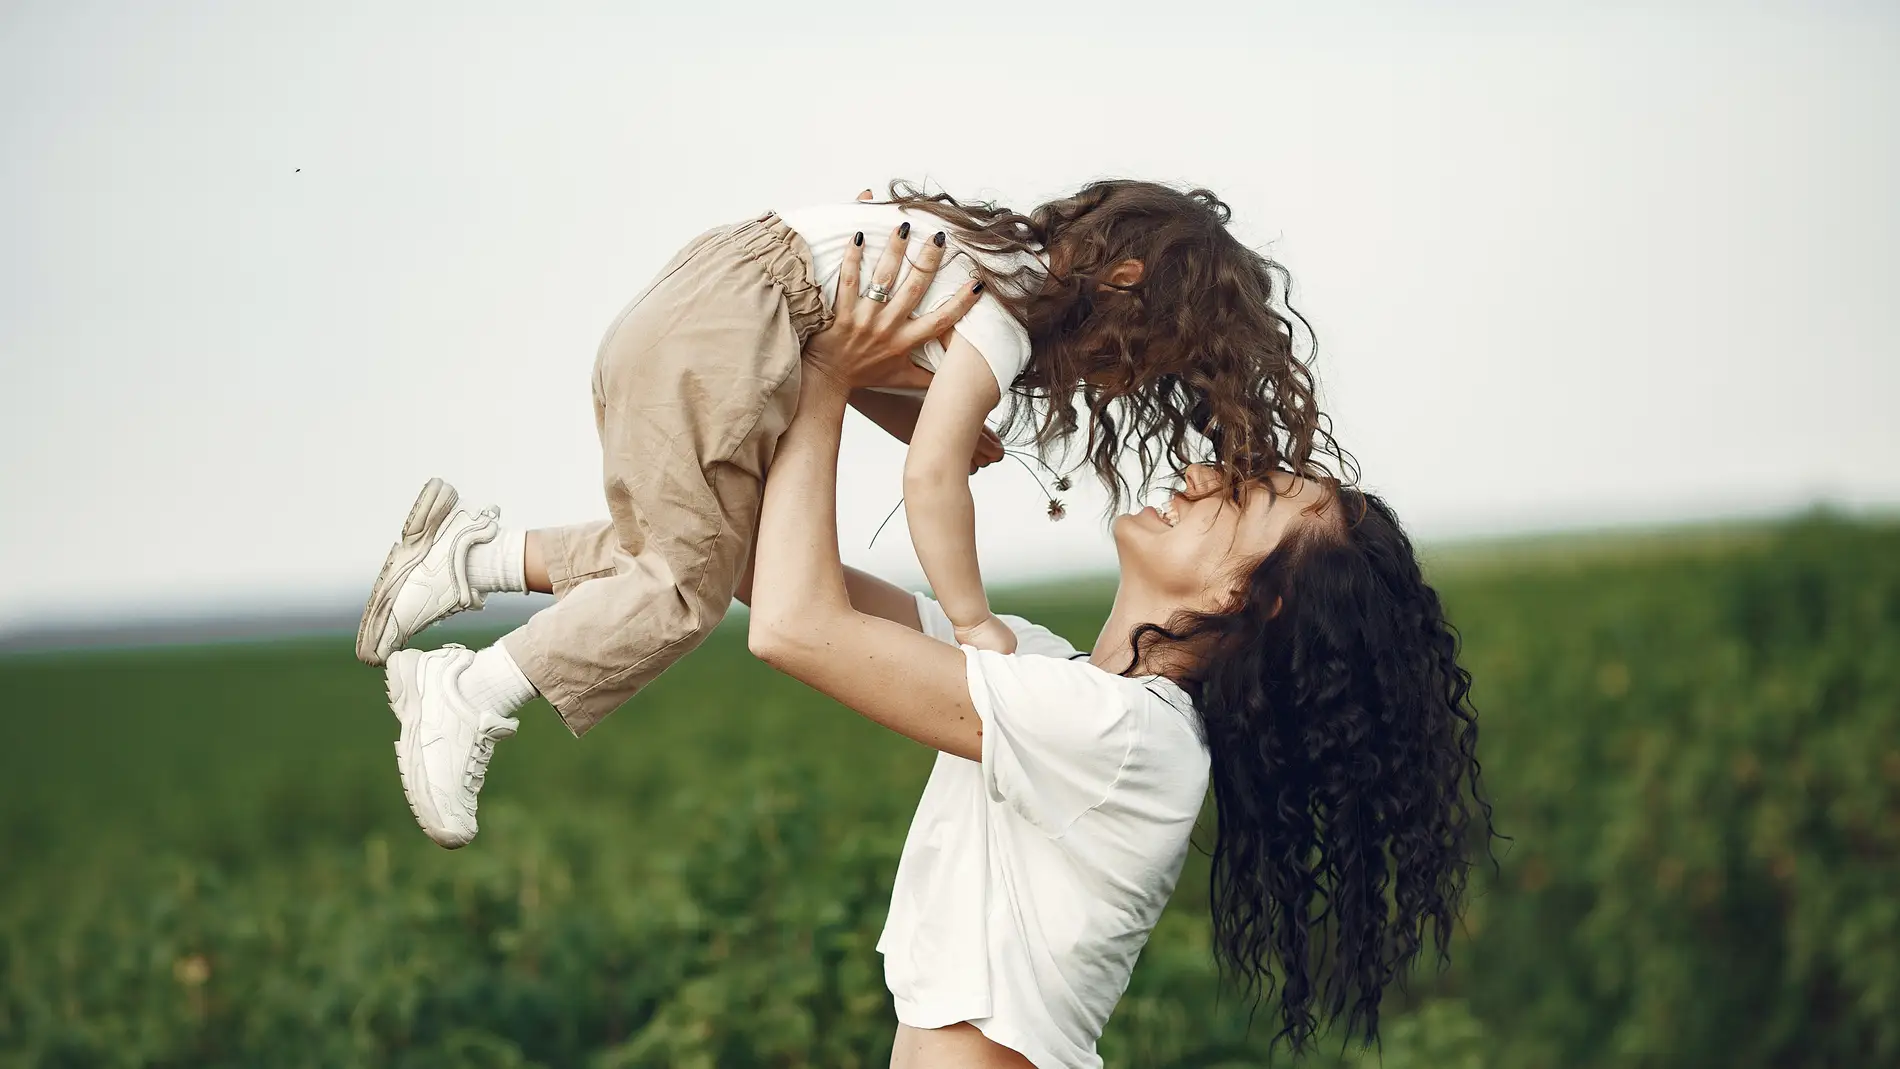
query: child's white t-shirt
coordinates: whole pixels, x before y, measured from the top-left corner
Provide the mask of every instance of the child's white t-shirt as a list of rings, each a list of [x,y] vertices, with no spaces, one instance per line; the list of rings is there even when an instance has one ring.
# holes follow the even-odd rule
[[[906,220],[912,224],[906,259],[892,292],[896,292],[910,273],[910,265],[939,230],[948,232],[946,258],[913,315],[927,314],[954,296],[975,277],[971,258],[980,256],[991,269],[1005,275],[1023,266],[1044,272],[1044,263],[1029,254],[1002,255],[965,249],[957,241],[954,229],[937,216],[888,204],[855,202],[807,207],[779,213],[782,220],[805,240],[811,251],[814,269],[828,309],[834,306],[845,254],[857,232],[865,233],[861,284],[869,286],[870,274],[891,237],[892,230]],[[997,378],[1000,393],[1006,395],[1029,361],[1031,348],[1027,331],[992,294],[985,293],[954,328],[980,352]],[[934,373],[945,354],[942,343],[933,338],[911,354],[914,362]]]
[[[900,1021],[921,1029],[969,1021],[994,1041],[1018,1051],[1040,1069],[1101,1066],[1095,1046],[1176,883],[1207,788],[1210,764],[1197,715],[1184,691],[1163,677],[1119,677],[1091,665],[1065,640],[1020,618],[1003,617],[1019,640],[1013,656],[964,647],[971,698],[984,726],[981,762],[939,753],[906,839],[879,948]],[[916,601],[925,634],[954,643],[952,625],[936,602],[920,595]]]

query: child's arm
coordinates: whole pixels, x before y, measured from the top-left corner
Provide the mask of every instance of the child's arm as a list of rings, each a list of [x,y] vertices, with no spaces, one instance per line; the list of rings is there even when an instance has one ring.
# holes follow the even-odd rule
[[[872,422],[901,442],[911,443],[924,398],[889,393],[870,389],[854,389],[850,395],[850,405]],[[1004,447],[999,435],[985,425],[981,430],[970,463],[971,473],[998,461],[1004,456]]]
[[[959,642],[1004,653],[1014,652],[1015,635],[991,613],[982,582],[975,545],[973,501],[968,482],[970,458],[985,428],[984,418],[1002,398],[993,372],[977,349],[958,334],[947,349],[926,398],[912,436],[904,473],[905,509],[914,547],[935,595],[955,627]]]

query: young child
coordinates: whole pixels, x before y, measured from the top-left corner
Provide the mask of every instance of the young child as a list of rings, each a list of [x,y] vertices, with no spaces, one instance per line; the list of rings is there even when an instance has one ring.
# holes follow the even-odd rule
[[[422,828],[443,847],[460,847],[475,836],[477,799],[495,742],[517,729],[512,713],[539,693],[580,736],[695,646],[725,614],[750,552],[765,472],[796,404],[802,346],[827,324],[845,286],[861,301],[887,302],[909,282],[909,264],[945,259],[916,306],[925,311],[979,293],[951,333],[924,341],[912,360],[935,373],[921,401],[902,392],[853,398],[869,417],[909,444],[904,476],[905,508],[919,560],[963,643],[1010,653],[1014,635],[990,613],[977,564],[968,474],[989,412],[1013,393],[1010,421],[1044,448],[1065,444],[1086,422],[1085,457],[1119,502],[1130,489],[1119,463],[1132,450],[1144,483],[1158,470],[1202,460],[1206,441],[1230,479],[1254,478],[1275,467],[1304,471],[1329,440],[1317,422],[1310,371],[1294,354],[1281,270],[1227,232],[1228,209],[1213,194],[1136,181],[1105,181],[1025,215],[892,185],[890,202],[819,206],[711,230],[688,245],[610,327],[598,354],[592,385],[610,521],[526,533],[500,527],[498,509],[458,510],[456,492],[438,479],[425,484],[376,580],[358,633],[358,658],[386,668],[388,697],[402,727],[396,747],[405,794]],[[487,592],[526,590],[532,549],[534,571],[560,600],[479,653],[455,645],[424,653],[403,648],[418,631],[456,612],[480,607]],[[876,258],[867,280],[843,269]]]

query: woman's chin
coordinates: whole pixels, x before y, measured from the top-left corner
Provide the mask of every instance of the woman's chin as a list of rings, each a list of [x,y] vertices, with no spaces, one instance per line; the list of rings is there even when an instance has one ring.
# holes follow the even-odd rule
[[[1144,531],[1142,521],[1143,517],[1141,513],[1126,513],[1116,517],[1111,523],[1111,535],[1115,545],[1119,565],[1125,571]]]

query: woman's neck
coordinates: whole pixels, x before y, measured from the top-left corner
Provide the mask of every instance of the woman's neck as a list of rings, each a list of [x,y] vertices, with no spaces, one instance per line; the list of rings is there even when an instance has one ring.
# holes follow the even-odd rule
[[[1135,594],[1124,585],[1119,587],[1110,614],[1099,635],[1089,657],[1090,663],[1110,673],[1134,675],[1175,675],[1171,665],[1161,662],[1179,659],[1178,655],[1171,657],[1153,648],[1153,642],[1145,643],[1140,662],[1134,664],[1134,649],[1131,640],[1136,629],[1145,623],[1165,627],[1176,611],[1177,607]]]

